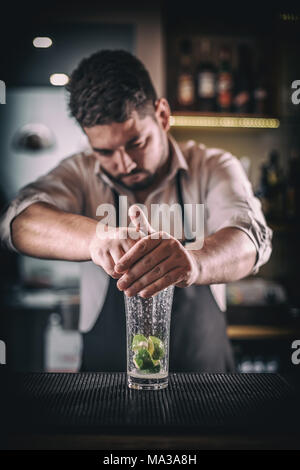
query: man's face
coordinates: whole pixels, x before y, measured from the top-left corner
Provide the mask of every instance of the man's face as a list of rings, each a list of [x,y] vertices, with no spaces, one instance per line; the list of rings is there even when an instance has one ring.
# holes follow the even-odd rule
[[[165,116],[165,110],[161,113],[165,103],[159,104],[153,116],[149,115],[141,119],[135,110],[127,121],[121,123],[113,123],[106,125],[99,125],[89,128],[84,128],[92,148],[96,157],[100,162],[102,170],[114,181],[131,190],[142,190],[151,186],[159,169],[164,165],[168,158],[169,150],[167,137],[168,123],[168,116]]]

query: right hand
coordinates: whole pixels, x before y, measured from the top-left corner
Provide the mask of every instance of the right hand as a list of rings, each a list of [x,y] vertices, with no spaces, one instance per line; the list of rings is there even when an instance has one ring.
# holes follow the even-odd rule
[[[124,273],[119,273],[115,272],[114,268],[117,263],[129,249],[133,246],[142,238],[146,235],[141,229],[140,227],[111,227],[103,225],[99,225],[101,221],[98,225],[97,230],[90,243],[89,247],[91,259],[95,264],[102,267],[106,272],[108,274],[115,279],[119,279]]]

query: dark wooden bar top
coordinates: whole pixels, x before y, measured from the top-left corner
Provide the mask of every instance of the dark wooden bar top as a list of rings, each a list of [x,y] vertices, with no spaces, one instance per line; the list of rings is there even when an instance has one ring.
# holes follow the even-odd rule
[[[1,448],[10,449],[191,449],[300,449],[298,390],[279,374],[220,374],[170,373],[168,389],[156,391],[140,391],[128,389],[126,373],[14,373],[1,378],[2,425]]]

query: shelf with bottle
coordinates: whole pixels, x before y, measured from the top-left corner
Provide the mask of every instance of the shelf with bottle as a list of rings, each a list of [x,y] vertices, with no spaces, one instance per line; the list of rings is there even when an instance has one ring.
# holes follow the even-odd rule
[[[300,151],[297,145],[290,148],[290,154],[287,159],[287,168],[285,172],[280,161],[280,156],[278,150],[272,150],[268,156],[268,160],[261,165],[259,183],[255,195],[260,199],[264,213],[269,225],[274,231],[281,232],[290,232],[299,231],[300,225],[300,191],[299,187],[300,171]]]
[[[255,38],[227,38],[215,36],[200,37],[195,35],[188,37],[179,37],[173,38],[175,42],[169,49],[167,70],[168,96],[174,116],[193,116],[192,125],[196,125],[196,117],[204,117],[254,119],[274,119],[271,127],[278,127],[280,122],[273,117],[279,115],[275,108],[277,101],[274,97],[276,86],[272,66],[269,62],[268,46],[264,43],[263,47]],[[230,125],[224,127],[248,127],[246,121],[238,122],[228,120]],[[261,121],[250,121],[250,127],[261,127],[257,124],[269,124]],[[199,120],[199,126],[205,125]]]

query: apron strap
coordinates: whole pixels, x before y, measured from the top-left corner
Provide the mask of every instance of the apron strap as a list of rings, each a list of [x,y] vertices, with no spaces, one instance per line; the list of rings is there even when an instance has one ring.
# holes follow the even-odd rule
[[[182,223],[184,228],[184,232],[188,235],[185,237],[184,241],[180,242],[184,245],[187,243],[193,242],[197,239],[191,235],[190,225],[189,224],[189,220],[184,218],[184,205],[183,196],[182,185],[181,174],[182,170],[181,169],[177,171],[176,178],[176,183],[178,199],[179,203],[181,207],[182,219]]]
[[[120,221],[119,204],[119,195],[115,189],[113,188],[112,188],[114,199],[114,203],[117,216],[117,225],[115,226],[119,227],[120,225]]]

